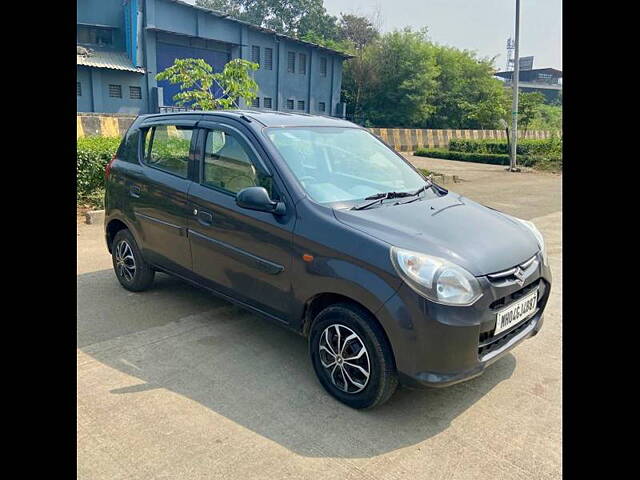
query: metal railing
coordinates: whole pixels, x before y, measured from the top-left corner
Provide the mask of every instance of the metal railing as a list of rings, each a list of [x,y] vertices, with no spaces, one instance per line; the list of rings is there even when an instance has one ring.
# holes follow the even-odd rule
[[[198,111],[202,109],[197,108],[188,107],[170,106],[160,106],[159,109],[159,113],[166,113],[181,112]]]

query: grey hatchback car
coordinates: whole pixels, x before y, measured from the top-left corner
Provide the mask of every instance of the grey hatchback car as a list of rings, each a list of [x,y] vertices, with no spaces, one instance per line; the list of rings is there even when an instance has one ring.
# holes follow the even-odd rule
[[[536,335],[543,323],[543,314],[552,283],[543,237],[532,223],[491,209],[433,183],[385,143],[365,129],[341,119],[275,112],[237,110],[148,115],[138,117],[128,130],[114,158],[106,167],[105,235],[117,279],[128,291],[148,290],[158,270],[186,280],[308,338],[310,359],[321,385],[338,400],[354,408],[371,408],[388,400],[400,383],[410,387],[443,387],[478,376],[491,364],[525,339]]]

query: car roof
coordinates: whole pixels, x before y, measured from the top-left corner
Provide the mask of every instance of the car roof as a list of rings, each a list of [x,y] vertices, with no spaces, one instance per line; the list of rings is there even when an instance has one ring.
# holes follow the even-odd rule
[[[222,110],[202,111],[180,112],[153,114],[141,116],[147,119],[152,119],[156,117],[166,118],[172,116],[196,115],[201,116],[205,115],[227,116],[231,118],[240,118],[244,117],[258,122],[267,127],[298,126],[321,126],[352,127],[363,128],[349,121],[334,117],[275,111],[257,110],[237,110]]]

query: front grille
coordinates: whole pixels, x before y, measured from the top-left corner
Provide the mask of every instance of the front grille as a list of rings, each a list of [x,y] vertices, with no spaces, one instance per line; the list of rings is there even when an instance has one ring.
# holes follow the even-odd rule
[[[493,311],[501,310],[503,308],[509,305],[515,301],[521,298],[532,291],[536,288],[541,285],[541,279],[537,280],[519,290],[511,294],[496,300],[489,305],[489,308]],[[540,292],[539,297],[541,297],[543,292]]]
[[[506,344],[530,325],[534,320],[535,316],[532,317],[504,335],[490,342],[480,346],[478,350],[478,356],[482,357],[487,354],[500,348]],[[489,332],[485,332],[485,335],[491,333]],[[482,341],[482,334],[481,335],[481,343]],[[485,337],[485,339],[489,337]]]
[[[491,325],[491,329],[479,333],[479,341],[478,356],[481,357],[495,350],[500,348],[511,340],[515,336],[530,325],[535,315],[520,324],[494,338],[495,324]],[[546,304],[548,293],[548,285],[543,279],[539,279],[525,287],[511,294],[501,298],[491,303],[490,308],[491,312],[496,312],[506,307],[538,288],[538,294],[537,311],[543,309]]]
[[[526,261],[507,270],[486,275],[490,282],[496,286],[506,286],[528,276],[532,270],[538,268],[537,256],[534,256]]]

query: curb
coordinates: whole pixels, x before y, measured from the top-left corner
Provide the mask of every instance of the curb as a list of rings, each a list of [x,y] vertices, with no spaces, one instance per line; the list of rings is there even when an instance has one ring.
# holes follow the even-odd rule
[[[105,210],[96,210],[92,211],[89,211],[85,213],[85,223],[88,224],[95,224],[102,223],[104,222],[105,214]]]
[[[455,183],[459,183],[463,181],[458,175],[453,175],[435,174],[435,173],[430,175],[435,182],[439,184]]]

